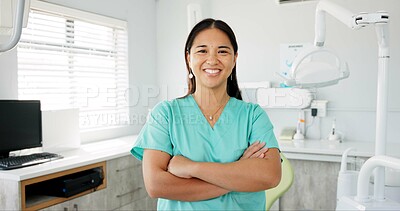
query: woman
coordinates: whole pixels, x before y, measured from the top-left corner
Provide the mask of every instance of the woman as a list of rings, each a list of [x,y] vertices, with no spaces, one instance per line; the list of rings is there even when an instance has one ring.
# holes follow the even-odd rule
[[[265,190],[276,186],[280,182],[281,171],[279,151],[277,142],[273,132],[273,127],[266,113],[258,105],[242,101],[236,78],[236,64],[238,47],[235,36],[231,28],[223,21],[211,19],[205,19],[197,24],[192,30],[188,37],[185,48],[185,57],[188,74],[189,93],[181,98],[162,102],[153,109],[131,152],[137,158],[143,160],[143,175],[146,189],[151,197],[158,198],[158,210],[265,210]]]

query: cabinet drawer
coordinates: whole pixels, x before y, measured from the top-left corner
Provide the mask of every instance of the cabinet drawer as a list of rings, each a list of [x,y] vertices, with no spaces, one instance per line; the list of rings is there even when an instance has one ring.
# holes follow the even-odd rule
[[[44,209],[41,211],[68,211],[89,210],[104,210],[106,197],[106,191],[104,188],[103,190],[97,191],[90,194],[61,203]]]
[[[123,157],[108,161],[107,166],[108,174],[107,172],[108,179],[107,196],[107,210],[116,209],[124,206],[134,201],[142,199],[146,197],[147,193],[144,187],[141,162],[131,156]]]
[[[115,210],[125,211],[126,210],[157,210],[157,199],[154,199],[147,197],[144,198],[136,201],[134,201],[121,207]]]

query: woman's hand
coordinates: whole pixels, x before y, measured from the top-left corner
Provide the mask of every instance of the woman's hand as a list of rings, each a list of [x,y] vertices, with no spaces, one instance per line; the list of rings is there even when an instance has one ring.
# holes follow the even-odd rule
[[[268,148],[263,146],[267,145],[266,144],[265,142],[255,141],[254,143],[247,148],[239,160],[241,160],[251,158],[264,158],[265,156],[264,152],[265,154],[268,150]]]
[[[168,167],[168,172],[178,177],[185,178],[192,178],[192,176],[190,174],[190,168],[196,163],[183,156],[177,155],[178,156],[173,156],[169,162]]]

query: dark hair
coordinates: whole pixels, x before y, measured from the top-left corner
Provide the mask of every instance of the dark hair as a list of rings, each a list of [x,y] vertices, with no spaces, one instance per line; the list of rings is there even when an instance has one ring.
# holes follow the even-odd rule
[[[194,40],[197,35],[202,31],[207,29],[216,28],[224,32],[229,38],[234,50],[234,54],[236,55],[238,50],[238,45],[233,30],[223,21],[219,20],[215,20],[211,18],[209,18],[201,21],[195,25],[189,34],[186,42],[184,51],[186,67],[189,75],[191,72],[191,70],[186,57],[186,52],[190,53],[191,48]],[[242,101],[242,97],[239,88],[236,75],[236,63],[234,67],[233,67],[231,76],[227,80],[227,93],[230,97],[234,97]],[[187,96],[194,93],[196,89],[195,77],[188,79],[188,93],[184,96]]]

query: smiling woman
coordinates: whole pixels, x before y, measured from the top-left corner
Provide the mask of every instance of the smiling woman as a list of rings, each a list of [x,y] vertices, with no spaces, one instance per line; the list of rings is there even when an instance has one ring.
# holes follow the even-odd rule
[[[201,36],[199,39],[199,34],[201,35],[201,32],[206,31],[213,29],[216,34],[219,34],[218,41],[222,45],[216,47],[221,48],[221,55],[229,53],[223,51],[229,49],[230,57],[234,56],[233,66],[231,70],[230,78],[227,82],[227,92],[229,96],[242,100],[236,77],[236,61],[238,54],[238,46],[235,35],[233,31],[225,22],[218,20],[209,19],[205,19],[197,24],[190,33],[186,42],[184,52],[186,65],[189,76],[192,74],[192,68],[190,65],[190,56],[194,45],[195,39],[197,43],[201,41],[205,42],[209,41],[217,42],[217,40],[213,41],[213,37]],[[189,89],[187,95],[192,94],[196,91],[196,79],[192,77],[189,77],[188,84]],[[204,43],[202,44],[199,43],[199,45],[204,45]],[[212,33],[211,31],[206,34]],[[206,45],[201,47],[207,47]]]
[[[197,89],[201,89],[204,87],[217,89],[226,89],[227,79],[232,73],[232,69],[236,62],[237,53],[235,53],[227,35],[219,29],[213,28],[200,32],[193,42],[193,47],[186,53],[188,62],[190,64],[190,68],[197,79]]]
[[[158,210],[265,210],[265,190],[276,186],[280,182],[281,170],[279,151],[277,141],[273,132],[273,127],[265,111],[257,104],[247,103],[242,100],[236,77],[236,62],[238,55],[238,47],[235,36],[231,28],[224,21],[209,19],[205,19],[197,24],[190,33],[187,40],[185,50],[185,60],[187,65],[189,90],[186,96],[170,101],[165,101],[157,105],[149,115],[149,119],[138,136],[137,141],[131,151],[134,156],[143,161],[143,176],[147,192],[152,197],[159,198],[158,205]]]

